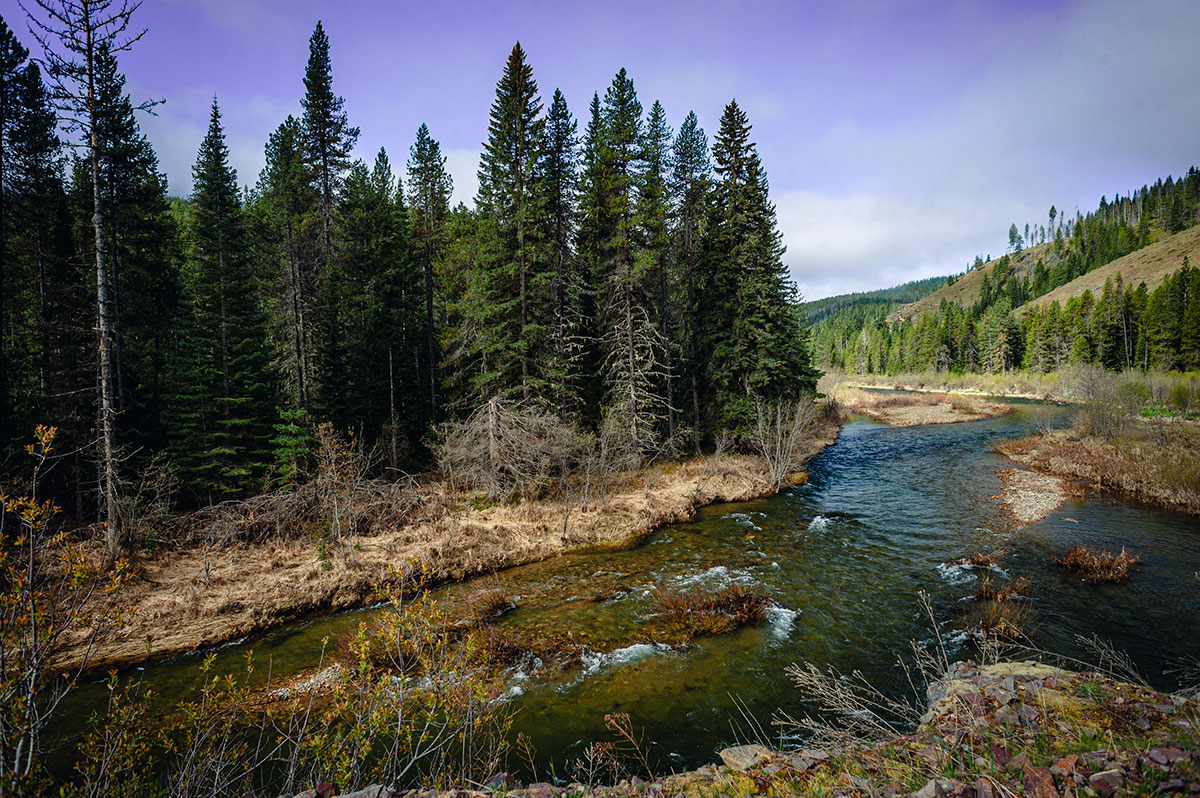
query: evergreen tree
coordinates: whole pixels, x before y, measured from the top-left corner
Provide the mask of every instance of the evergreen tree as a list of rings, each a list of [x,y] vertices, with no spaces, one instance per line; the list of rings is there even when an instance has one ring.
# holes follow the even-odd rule
[[[0,445],[9,444],[9,435],[16,433],[12,389],[12,362],[9,319],[14,310],[10,306],[16,293],[11,275],[9,241],[11,221],[10,172],[12,129],[15,125],[21,110],[19,82],[22,67],[28,57],[28,51],[19,42],[2,17],[0,17],[0,431]]]
[[[734,100],[726,106],[713,150],[718,178],[707,247],[710,262],[703,305],[709,310],[708,334],[712,351],[708,374],[715,391],[715,419],[728,428],[740,428],[751,421],[752,397],[767,399],[796,399],[804,392],[814,391],[817,375],[809,360],[807,333],[792,308],[796,293],[782,262],[783,247],[776,227],[775,208],[769,201],[767,179],[754,144],[748,139],[751,127],[745,114]]]
[[[111,352],[115,379],[114,403],[132,442],[154,450],[164,445],[165,377],[172,346],[170,334],[180,304],[179,265],[183,253],[180,231],[166,199],[167,181],[159,169],[156,153],[136,121],[134,104],[125,90],[126,80],[111,49],[102,45],[95,52],[96,113],[94,122],[101,203],[106,208],[104,236],[108,285],[112,288],[109,318],[113,333]],[[91,223],[91,176],[86,169],[77,169],[74,184],[76,215],[80,228]]]
[[[646,272],[651,292],[649,303],[662,347],[662,392],[665,403],[668,439],[673,439],[675,434],[674,360],[675,330],[675,279],[670,267],[669,219],[671,214],[670,197],[668,186],[672,132],[667,124],[665,111],[660,102],[654,101],[647,119],[643,135],[641,159],[642,163],[637,192],[638,258],[642,263],[638,270]]]
[[[344,108],[344,99],[333,92],[329,39],[324,30],[322,22],[318,21],[309,40],[309,55],[304,77],[305,95],[302,101],[303,114],[302,123],[304,155],[315,184],[321,213],[322,251],[326,260],[332,255],[332,235],[333,215],[337,197],[345,173],[350,165],[350,156],[359,134],[359,128],[350,126]]]
[[[663,362],[664,341],[649,310],[653,290],[648,259],[638,257],[637,195],[643,156],[642,108],[633,83],[622,68],[606,91],[599,130],[598,248],[600,273],[597,288],[601,300],[605,387],[609,412],[617,414],[625,427],[630,445],[639,450],[649,450],[658,443],[667,406],[661,389],[666,377]]]
[[[420,271],[423,288],[423,319],[426,393],[428,402],[427,419],[435,418],[438,411],[438,365],[440,357],[437,342],[439,332],[435,317],[436,273],[446,242],[446,233],[449,214],[449,203],[453,188],[452,178],[445,170],[446,159],[441,153],[439,142],[430,136],[427,125],[422,123],[410,151],[407,167],[409,178],[409,212],[412,249]]]
[[[190,238],[184,320],[174,367],[173,446],[183,479],[195,495],[208,500],[248,492],[266,474],[275,402],[270,378],[269,355],[264,346],[266,326],[249,263],[249,244],[235,170],[231,167],[219,107],[214,97],[209,126],[193,168]]]
[[[673,144],[671,180],[670,185],[675,213],[672,222],[672,244],[682,289],[679,301],[681,328],[680,333],[685,357],[681,366],[690,388],[694,444],[698,452],[700,445],[700,394],[699,383],[703,367],[698,339],[698,322],[700,287],[700,256],[709,199],[711,170],[706,136],[694,112],[688,113]]]
[[[562,92],[556,89],[547,117],[544,171],[546,231],[544,235],[549,245],[549,279],[550,323],[541,371],[546,377],[549,394],[562,417],[578,415],[580,410],[583,349],[581,303],[587,279],[580,271],[574,248],[575,240],[577,194],[579,182],[577,125],[569,110]]]
[[[265,282],[271,286],[269,301],[276,354],[292,409],[307,410],[311,403],[315,385],[313,318],[317,282],[316,265],[321,243],[321,223],[314,211],[318,198],[312,187],[312,174],[304,160],[301,124],[290,115],[271,135],[265,149],[266,164],[259,177],[252,209],[253,227]]]
[[[477,206],[483,224],[491,227],[496,248],[480,276],[488,300],[477,309],[483,314],[478,323],[491,329],[489,349],[485,354],[486,370],[476,383],[481,398],[514,391],[524,398],[545,396],[548,388],[534,361],[545,338],[544,304],[540,293],[545,287],[544,271],[546,267],[544,233],[545,195],[541,162],[544,157],[545,121],[536,81],[519,41],[510,52],[490,111],[488,136],[480,162]]]

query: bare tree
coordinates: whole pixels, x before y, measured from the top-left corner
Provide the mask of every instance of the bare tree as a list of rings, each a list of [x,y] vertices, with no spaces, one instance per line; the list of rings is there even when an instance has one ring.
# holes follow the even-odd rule
[[[781,487],[788,474],[799,467],[803,444],[810,435],[815,425],[816,409],[810,398],[797,401],[778,400],[771,402],[755,401],[755,426],[750,435],[750,442],[754,449],[765,461],[773,484],[777,490]]]
[[[97,125],[99,113],[96,81],[98,58],[104,50],[113,55],[130,50],[146,31],[130,32],[131,18],[141,2],[130,4],[128,0],[32,0],[37,13],[20,3],[29,20],[29,29],[43,50],[42,62],[49,80],[51,96],[65,131],[81,135],[91,171],[97,312],[99,469],[101,500],[106,528],[106,547],[111,562],[127,548],[120,517],[114,405],[116,384],[114,314],[117,291],[105,262],[102,198]],[[135,107],[147,112],[157,103],[150,100]]]
[[[532,402],[513,402],[493,397],[464,421],[443,425],[441,439],[435,448],[435,455],[443,472],[473,489],[484,490],[493,498],[505,498],[518,493],[529,495],[543,489],[555,474],[568,474],[583,440],[571,426]]]

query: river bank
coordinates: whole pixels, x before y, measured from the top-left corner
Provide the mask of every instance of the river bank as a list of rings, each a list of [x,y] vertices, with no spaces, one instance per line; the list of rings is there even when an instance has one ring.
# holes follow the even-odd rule
[[[996,450],[1015,462],[1055,476],[1082,481],[1091,486],[1149,503],[1193,514],[1200,514],[1200,433],[1191,422],[1176,422],[1167,430],[1149,430],[1140,426],[1118,436],[1106,437],[1082,434],[1076,429],[1040,431],[1028,436],[999,444]]]
[[[81,645],[65,651],[62,665],[76,664],[87,653],[89,669],[106,669],[227,643],[312,615],[359,607],[378,599],[378,588],[412,583],[417,578],[427,585],[451,582],[541,560],[575,548],[629,546],[660,526],[690,520],[700,506],[760,498],[777,492],[763,463],[757,457],[725,454],[657,464],[643,471],[620,476],[606,496],[592,496],[584,507],[579,500],[542,499],[492,506],[440,484],[429,486],[431,510],[413,522],[374,530],[355,539],[347,562],[313,539],[270,538],[260,542],[234,542],[223,548],[195,545],[161,551],[138,561],[136,576],[108,600],[125,609],[123,625],[89,652]],[[802,460],[810,459],[838,439],[840,424],[822,420],[804,447]]]
[[[646,771],[636,749],[614,753],[620,778],[607,785],[588,783],[518,785],[502,773],[475,789],[395,791],[380,785],[341,795],[345,798],[483,798],[499,794],[519,798],[650,796],[706,796],[734,798],[757,795],[942,798],[997,798],[1008,796],[1112,798],[1127,795],[1200,795],[1200,699],[1193,695],[1161,693],[1097,671],[1074,671],[1027,661],[981,665],[960,661],[928,686],[924,715],[911,731],[785,750],[754,742],[721,750],[719,763],[665,776]],[[307,798],[336,794],[331,783],[295,796]],[[876,716],[881,732],[889,726]],[[867,704],[860,704],[863,714],[871,714]]]
[[[915,391],[904,394],[881,395],[862,390],[862,386],[840,384],[830,389],[829,393],[849,412],[894,426],[903,427],[965,422],[1001,416],[1011,412],[1011,407],[1000,403],[985,401],[977,397],[958,396],[952,397],[944,393]]]

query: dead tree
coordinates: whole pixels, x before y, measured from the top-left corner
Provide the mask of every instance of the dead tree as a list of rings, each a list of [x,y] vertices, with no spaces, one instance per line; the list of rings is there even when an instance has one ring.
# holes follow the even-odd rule
[[[147,31],[130,32],[131,17],[141,2],[131,4],[126,0],[33,0],[29,7],[21,5],[29,20],[29,28],[44,52],[41,60],[50,83],[50,93],[65,131],[79,134],[85,143],[73,145],[85,149],[91,174],[96,287],[99,474],[101,501],[106,528],[106,547],[111,561],[127,548],[119,513],[119,483],[116,438],[115,388],[116,384],[114,313],[117,299],[105,258],[100,162],[97,122],[103,109],[99,108],[96,85],[98,58],[103,50],[114,55],[129,50]],[[136,109],[149,111],[156,102],[143,102]]]

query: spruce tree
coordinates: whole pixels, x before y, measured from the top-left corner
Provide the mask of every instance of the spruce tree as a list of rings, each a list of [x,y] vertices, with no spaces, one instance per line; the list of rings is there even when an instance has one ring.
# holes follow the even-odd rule
[[[710,192],[711,165],[709,160],[707,138],[694,112],[688,113],[672,146],[672,167],[670,183],[674,213],[672,220],[672,247],[681,287],[678,304],[681,326],[680,334],[684,356],[681,371],[686,377],[690,393],[695,449],[699,451],[701,426],[700,381],[704,366],[701,356],[698,321],[701,273],[700,259]]]
[[[641,159],[642,163],[637,194],[638,258],[649,282],[650,296],[648,303],[662,346],[662,389],[665,402],[668,438],[673,439],[675,434],[674,358],[675,338],[675,278],[671,269],[668,227],[671,210],[668,183],[672,132],[667,124],[665,111],[660,102],[654,101],[647,119],[643,135]]]
[[[195,494],[208,500],[246,492],[260,482],[267,469],[275,401],[268,352],[263,345],[267,331],[250,266],[249,242],[235,172],[231,166],[218,104],[214,98],[209,127],[194,164],[185,320],[175,362],[174,447],[183,478]]]
[[[265,148],[266,164],[258,179],[252,211],[254,233],[265,280],[271,287],[269,293],[270,318],[276,352],[292,410],[308,410],[312,403],[315,384],[313,318],[317,280],[317,255],[321,246],[321,222],[316,211],[317,195],[312,186],[312,174],[304,159],[302,128],[298,120],[290,116],[271,135]]]
[[[727,428],[740,429],[751,421],[753,400],[795,399],[815,389],[817,375],[809,360],[807,330],[801,326],[793,307],[797,295],[781,259],[784,251],[776,225],[775,210],[769,200],[768,183],[755,146],[749,137],[751,125],[735,100],[725,107],[713,149],[718,178],[708,239],[709,273],[702,305],[710,312],[707,332],[711,354],[709,377],[715,392],[715,422]]]
[[[547,115],[545,156],[543,164],[546,197],[545,216],[547,228],[543,235],[548,243],[550,322],[541,371],[545,374],[552,403],[563,417],[579,415],[580,410],[583,345],[581,315],[581,300],[587,284],[575,253],[576,206],[579,180],[577,124],[571,114],[561,90],[556,89]]]
[[[664,341],[649,311],[652,294],[651,265],[645,257],[639,257],[637,214],[637,194],[643,157],[642,107],[633,84],[622,68],[606,91],[599,134],[598,244],[600,273],[597,288],[600,293],[603,316],[601,339],[604,358],[605,389],[610,413],[617,413],[626,431],[630,445],[645,452],[657,444],[666,407],[661,387],[666,378],[663,362]]]
[[[323,254],[328,259],[332,252],[332,229],[334,208],[343,177],[350,165],[350,156],[359,134],[359,128],[349,126],[343,98],[335,94],[332,87],[332,72],[330,54],[330,41],[324,30],[322,22],[318,21],[309,41],[309,55],[304,77],[305,95],[302,101],[303,114],[302,125],[305,156],[315,183],[320,208]]]
[[[446,241],[450,197],[453,189],[452,179],[445,169],[446,159],[441,153],[439,142],[430,136],[427,125],[422,122],[410,151],[407,168],[409,178],[408,189],[409,224],[411,247],[421,274],[422,292],[426,395],[428,400],[428,419],[436,418],[438,411],[438,331],[435,318],[436,272]]]
[[[541,162],[544,157],[545,121],[536,81],[519,41],[511,50],[496,90],[489,118],[488,136],[480,162],[477,204],[482,223],[489,226],[497,246],[479,276],[488,299],[477,308],[483,316],[476,322],[490,330],[485,371],[476,382],[481,398],[512,392],[526,398],[547,394],[544,376],[538,373],[535,357],[545,337],[544,272],[546,268],[544,233],[545,195]]]
[[[28,57],[28,51],[19,42],[2,17],[0,17],[0,431],[0,445],[8,444],[10,433],[16,433],[12,391],[12,362],[9,318],[13,310],[10,306],[16,293],[11,276],[9,241],[11,221],[11,199],[9,195],[11,150],[11,131],[20,115],[19,82],[22,66]]]

